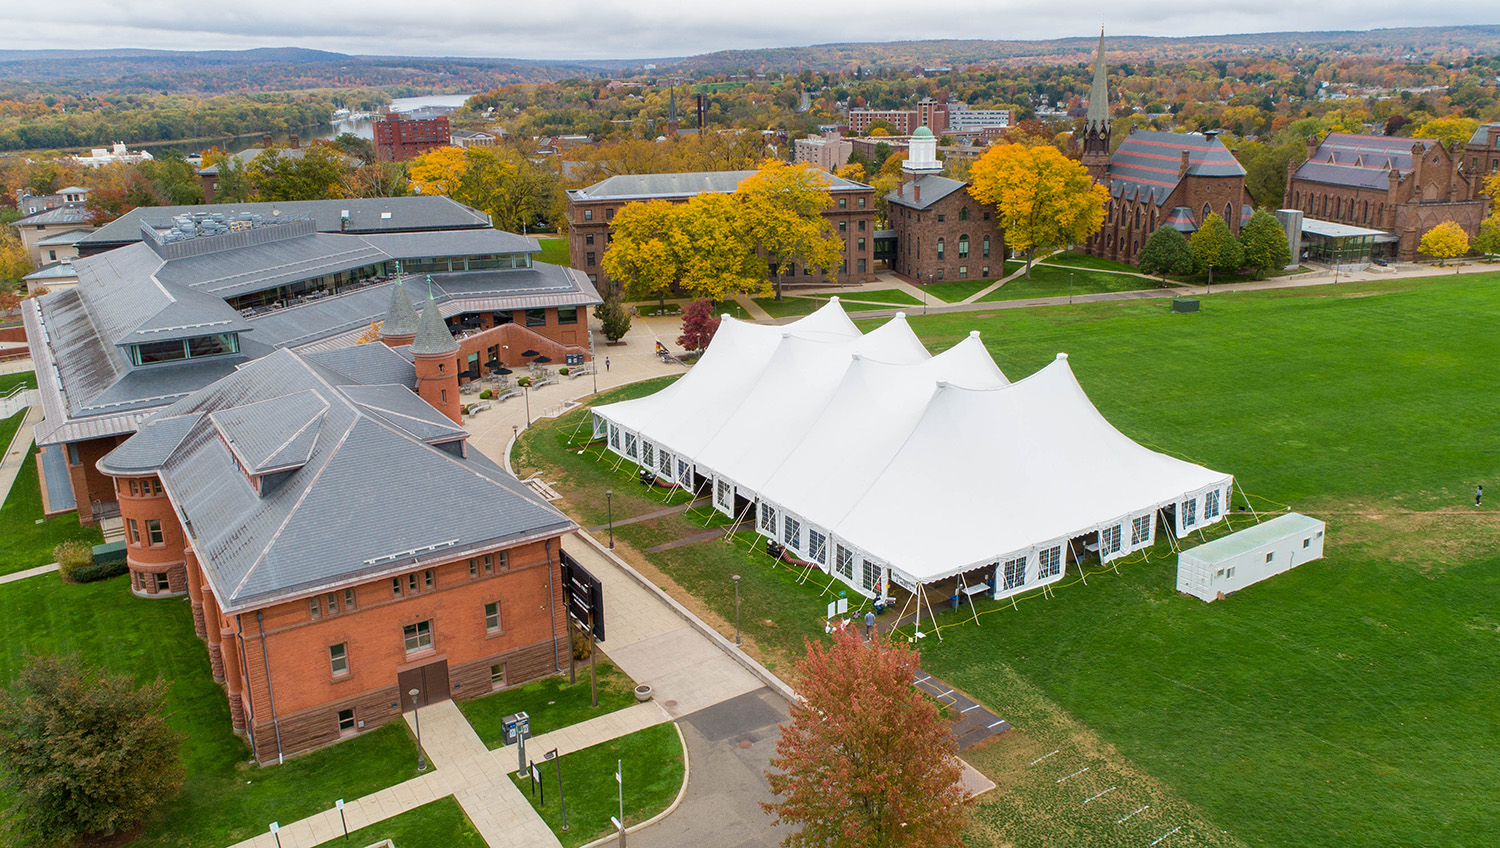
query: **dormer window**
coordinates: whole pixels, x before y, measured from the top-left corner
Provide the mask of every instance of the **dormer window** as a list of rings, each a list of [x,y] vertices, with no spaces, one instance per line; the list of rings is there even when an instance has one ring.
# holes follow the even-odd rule
[[[131,345],[132,362],[135,366],[237,353],[239,352],[238,333],[224,333],[174,340]]]

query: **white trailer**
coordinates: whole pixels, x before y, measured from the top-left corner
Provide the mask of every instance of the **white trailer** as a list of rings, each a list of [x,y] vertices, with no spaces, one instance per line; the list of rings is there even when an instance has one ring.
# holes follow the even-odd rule
[[[1290,513],[1180,553],[1177,580],[1177,590],[1210,602],[1299,565],[1323,557],[1325,522],[1298,513]]]

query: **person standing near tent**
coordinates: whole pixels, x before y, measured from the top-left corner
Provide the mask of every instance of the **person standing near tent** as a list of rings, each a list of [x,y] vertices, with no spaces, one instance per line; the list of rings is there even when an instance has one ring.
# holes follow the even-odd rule
[[[1483,494],[1483,486],[1481,484],[1477,486],[1475,496],[1475,505],[1480,507]]]
[[[873,611],[867,611],[865,618],[866,640],[870,641],[872,637],[873,629],[875,622],[875,616]]]

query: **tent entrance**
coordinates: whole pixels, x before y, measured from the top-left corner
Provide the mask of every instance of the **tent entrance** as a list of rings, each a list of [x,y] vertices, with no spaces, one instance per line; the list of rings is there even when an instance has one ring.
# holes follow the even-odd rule
[[[1091,556],[1099,559],[1099,534],[1096,530],[1090,532],[1073,537],[1069,540],[1068,547],[1069,554],[1068,559],[1069,563],[1079,564]]]

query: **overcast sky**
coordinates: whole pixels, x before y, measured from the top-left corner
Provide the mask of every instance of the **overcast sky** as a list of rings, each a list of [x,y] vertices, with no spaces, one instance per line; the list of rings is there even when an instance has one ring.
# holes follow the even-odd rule
[[[1500,22],[1495,0],[1450,0],[1430,6],[1402,0],[1331,0],[1310,4],[1302,0],[1231,0],[1215,3],[1169,3],[1162,0],[1088,0],[1059,3],[1054,0],[869,0],[811,3],[800,0],[479,0],[256,0],[193,2],[178,0],[8,0],[0,5],[0,47],[13,49],[138,47],[172,49],[234,49],[275,46],[299,46],[347,53],[505,57],[544,59],[684,56],[724,49],[795,46],[821,43],[936,38],[1040,39],[1091,34],[1103,22],[1112,33],[1172,36],[1291,30],[1352,29]]]

